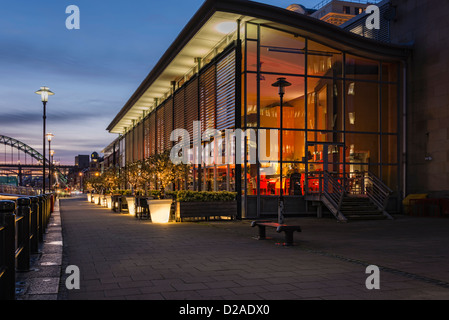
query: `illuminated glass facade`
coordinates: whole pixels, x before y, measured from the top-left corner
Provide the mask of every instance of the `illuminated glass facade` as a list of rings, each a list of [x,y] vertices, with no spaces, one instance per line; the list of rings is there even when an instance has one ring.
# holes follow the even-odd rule
[[[232,164],[225,161],[226,142],[217,146],[212,139],[202,144],[215,156],[214,161],[192,164],[189,176],[172,187],[179,189],[238,192],[239,210],[238,215],[244,218],[253,218],[276,214],[279,196],[285,195],[285,215],[314,214],[316,210],[307,199],[307,195],[314,191],[314,174],[326,171],[345,181],[348,193],[357,191],[357,178],[369,172],[380,179],[395,192],[401,191],[400,149],[401,133],[400,111],[402,91],[400,80],[401,59],[384,55],[376,59],[374,53],[340,45],[334,39],[327,44],[322,35],[315,37],[313,32],[276,23],[259,22],[255,19],[236,20],[237,30],[226,36],[227,41],[220,43],[212,53],[198,60],[192,72],[172,78],[170,91],[156,100],[150,111],[144,113],[123,133],[120,148],[120,165],[144,159],[153,154],[170,150],[177,142],[169,140],[173,129],[186,129],[192,140],[209,129],[216,129],[225,137],[225,130],[240,129],[244,132],[254,131],[254,137],[248,134],[241,146],[244,151],[241,155],[236,149],[239,141],[232,143]],[[282,107],[278,88],[272,85],[282,76],[292,85],[285,88]],[[201,121],[200,133],[195,131],[195,121]],[[189,160],[194,162],[197,155],[190,151]],[[261,141],[261,131],[266,135]]]
[[[369,171],[381,179],[393,190],[399,189],[398,127],[399,97],[399,64],[364,58],[344,52],[307,38],[258,24],[247,23],[244,45],[245,61],[242,75],[244,84],[242,116],[244,128],[275,129],[279,131],[275,158],[276,163],[247,164],[244,168],[244,193],[247,197],[248,215],[255,211],[268,213],[275,211],[276,203],[270,197],[279,196],[283,187],[283,194],[292,197],[286,200],[287,212],[294,213],[299,207],[306,211],[306,205],[302,198],[309,191],[313,191],[313,181],[309,181],[314,172],[326,171],[347,177],[348,181]],[[280,76],[292,84],[286,89],[282,110],[278,88],[272,86]]]

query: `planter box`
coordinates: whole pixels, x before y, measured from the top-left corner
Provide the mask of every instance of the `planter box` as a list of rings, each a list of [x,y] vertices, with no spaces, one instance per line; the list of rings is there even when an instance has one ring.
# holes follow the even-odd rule
[[[168,223],[170,219],[171,206],[173,202],[174,201],[170,199],[166,200],[165,199],[161,200],[148,200],[148,205],[151,217],[152,223]]]
[[[177,202],[176,213],[176,221],[181,223],[184,219],[195,218],[202,218],[209,219],[215,217],[229,217],[233,220],[236,216],[237,212],[237,201],[230,201],[228,202]]]
[[[130,197],[126,196],[126,200],[129,214],[133,216],[135,216],[136,212],[135,203],[135,197]]]

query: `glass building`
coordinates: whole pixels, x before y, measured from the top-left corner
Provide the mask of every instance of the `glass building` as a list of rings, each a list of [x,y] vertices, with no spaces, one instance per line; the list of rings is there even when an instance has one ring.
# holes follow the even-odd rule
[[[277,213],[280,195],[285,199],[285,215],[316,214],[316,194],[323,192],[323,178],[327,173],[350,194],[356,195],[365,188],[366,176],[371,176],[391,190],[386,211],[398,211],[402,193],[402,102],[404,60],[408,53],[406,48],[377,42],[354,35],[337,27],[299,13],[255,2],[230,0],[220,1],[209,0],[205,2],[109,126],[109,131],[120,135],[118,161],[121,166],[173,148],[180,142],[178,135],[171,140],[172,130],[183,129],[188,138],[190,150],[183,150],[191,165],[190,174],[173,188],[216,191],[238,191],[238,217],[255,218]],[[289,83],[281,97],[275,83],[282,77]],[[201,139],[201,149],[195,149]]]

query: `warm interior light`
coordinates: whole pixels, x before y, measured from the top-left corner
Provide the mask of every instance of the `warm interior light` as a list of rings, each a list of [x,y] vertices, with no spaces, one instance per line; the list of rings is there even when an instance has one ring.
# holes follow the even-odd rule
[[[228,34],[234,32],[237,28],[237,23],[235,22],[223,22],[219,24],[218,24],[215,29],[219,32],[223,34]]]
[[[354,112],[350,112],[349,115],[349,123],[352,125],[356,124],[355,123],[355,114]]]
[[[150,200],[148,204],[149,204],[149,209],[152,223],[163,224],[165,224],[169,222],[172,200],[158,200],[152,201]]]

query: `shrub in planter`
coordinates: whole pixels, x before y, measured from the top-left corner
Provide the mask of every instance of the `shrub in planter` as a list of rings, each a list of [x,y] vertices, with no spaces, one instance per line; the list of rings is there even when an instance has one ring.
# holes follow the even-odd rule
[[[218,217],[227,216],[233,218],[236,216],[237,207],[236,204],[236,197],[237,193],[233,192],[217,192],[195,191],[180,191],[171,193],[177,202],[176,217],[176,221],[181,221],[185,218],[204,218],[208,219],[211,217]]]

